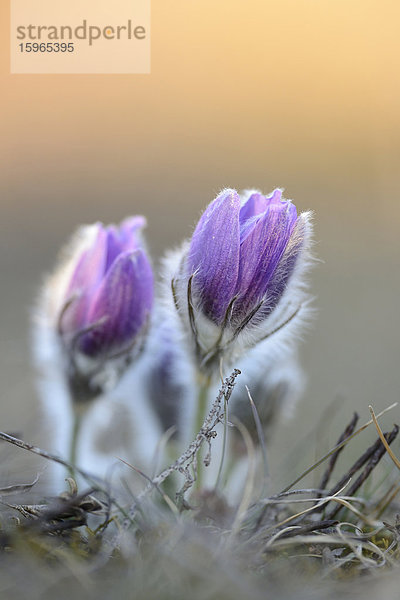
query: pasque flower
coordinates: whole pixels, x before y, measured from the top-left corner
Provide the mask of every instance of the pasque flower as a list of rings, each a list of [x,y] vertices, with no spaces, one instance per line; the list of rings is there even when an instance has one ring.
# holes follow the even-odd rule
[[[82,229],[78,237],[79,243],[72,245],[72,257],[67,268],[68,274],[63,276],[64,288],[58,308],[58,335],[67,358],[69,383],[75,396],[91,396],[101,392],[109,365],[113,365],[113,370],[119,374],[129,362],[134,352],[140,348],[144,339],[153,303],[153,275],[151,266],[141,242],[140,231],[145,224],[145,218],[137,216],[126,219],[117,227],[112,225],[106,227],[99,223]]]
[[[240,354],[240,347],[250,347],[271,333],[271,329],[280,326],[276,319],[281,315],[282,323],[291,317],[287,310],[291,305],[294,318],[304,300],[300,292],[304,287],[304,275],[310,243],[311,230],[308,213],[298,214],[294,204],[282,198],[282,191],[277,189],[267,197],[258,192],[249,192],[241,198],[235,190],[227,189],[222,191],[204,212],[197,225],[189,244],[185,249],[178,273],[172,282],[176,305],[182,317],[190,326],[197,352],[203,367],[221,356]],[[184,310],[185,300],[187,305],[187,319]]]

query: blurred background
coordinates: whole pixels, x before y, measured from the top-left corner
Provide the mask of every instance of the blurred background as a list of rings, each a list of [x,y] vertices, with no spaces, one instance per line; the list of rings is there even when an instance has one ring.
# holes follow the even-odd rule
[[[395,0],[219,0],[152,0],[152,66],[150,75],[9,75],[9,15],[7,2],[0,3],[1,43],[0,282],[1,366],[0,430],[19,432],[29,441],[40,442],[40,429],[35,421],[37,398],[30,356],[29,321],[43,275],[53,268],[59,248],[81,222],[118,221],[127,214],[144,213],[148,218],[148,241],[155,259],[190,233],[202,209],[225,186],[237,188],[256,187],[267,193],[279,185],[301,210],[312,209],[315,214],[316,253],[321,261],[313,272],[312,284],[318,316],[300,351],[309,386],[295,419],[280,428],[271,444],[272,468],[319,425],[320,446],[332,444],[356,408],[363,422],[369,419],[368,403],[380,410],[398,399],[400,389],[398,304],[400,295],[399,259],[400,53],[400,4]],[[385,424],[400,420],[400,407],[385,417]],[[278,474],[286,484],[290,473]]]

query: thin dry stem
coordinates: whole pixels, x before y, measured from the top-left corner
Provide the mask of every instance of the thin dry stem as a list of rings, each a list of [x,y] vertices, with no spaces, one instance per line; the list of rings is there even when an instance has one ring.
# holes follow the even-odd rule
[[[295,485],[331,456],[344,446],[352,439],[373,423],[373,419],[371,419],[339,444],[337,445],[321,458],[307,469],[298,477],[285,488],[281,491],[284,492],[288,491]],[[379,413],[376,417],[379,417],[396,407],[399,404],[396,402],[391,405]]]
[[[224,382],[205,419],[199,432],[187,449],[175,462],[153,478],[147,487],[143,490],[129,510],[129,518],[124,520],[123,525],[124,530],[130,526],[132,518],[136,512],[139,502],[155,487],[159,487],[173,472],[178,472],[184,475],[185,481],[182,488],[177,494],[178,499],[184,506],[184,495],[188,489],[192,486],[195,480],[196,470],[196,458],[199,451],[205,442],[211,445],[211,440],[216,437],[215,427],[220,422],[223,417],[224,402],[228,403],[234,388],[236,378],[241,372],[235,368],[231,375]],[[191,465],[194,469],[194,476],[191,475],[190,470]]]
[[[245,485],[243,495],[234,520],[229,538],[230,540],[237,535],[250,504],[254,487],[255,476],[256,472],[256,461],[254,444],[248,431],[239,420],[235,419],[234,424],[239,430],[242,436],[246,446],[248,459],[248,471]]]
[[[380,438],[387,452],[394,463],[399,470],[400,470],[400,462],[394,454],[385,438],[385,437],[381,429],[377,420],[377,418],[371,405],[369,405],[369,409],[372,417],[372,419],[376,428]],[[379,414],[378,417],[380,416]]]

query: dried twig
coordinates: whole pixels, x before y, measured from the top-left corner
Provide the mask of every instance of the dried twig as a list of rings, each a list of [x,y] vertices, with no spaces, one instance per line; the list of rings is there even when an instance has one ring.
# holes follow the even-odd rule
[[[371,419],[355,431],[349,436],[339,444],[337,445],[326,454],[308,468],[299,476],[292,482],[281,491],[283,492],[287,492],[295,485],[310,473],[327,459],[348,443],[352,439],[373,423],[373,419]],[[396,407],[399,404],[396,402],[391,405],[382,411],[376,416],[377,418]]]
[[[32,505],[20,504],[5,504],[10,508],[16,510],[26,518],[31,520],[27,526],[31,529],[36,529],[42,532],[54,533],[72,529],[86,524],[88,514],[100,514],[104,511],[105,505],[96,498],[90,494],[97,490],[91,489],[81,494],[73,493],[64,493],[54,500],[52,504],[36,504]]]
[[[238,533],[250,503],[253,490],[256,471],[255,456],[255,449],[249,432],[239,420],[235,419],[234,423],[241,433],[247,449],[248,463],[248,470],[242,498],[233,523],[231,528],[231,532],[229,538],[231,542]]]
[[[331,455],[328,465],[322,477],[319,487],[322,490],[324,490],[330,478],[335,466],[340,453],[343,451],[344,446],[340,446],[338,450]],[[359,418],[359,416],[355,411],[353,417],[348,425],[345,430],[341,435],[338,440],[336,446],[339,446],[343,442],[353,433]]]
[[[249,389],[247,385],[245,385],[251,407],[252,412],[254,421],[256,425],[256,428],[261,450],[263,461],[263,476],[264,480],[262,489],[264,494],[266,490],[269,477],[269,470],[268,463],[266,446],[264,433],[262,425],[256,406],[252,397]]]
[[[78,473],[86,479],[92,482],[101,482],[100,478],[74,465],[58,456],[48,452],[38,447],[3,432],[0,432],[0,439],[20,448],[26,450],[53,462],[60,464],[65,467],[71,472],[72,470]]]
[[[394,454],[390,448],[389,445],[388,441],[386,441],[385,437],[378,423],[377,418],[372,407],[373,406],[369,406],[370,414],[371,412],[372,419],[377,430],[381,440],[387,452],[394,463],[399,470],[400,468],[400,462]]]
[[[136,512],[138,504],[143,497],[156,487],[160,486],[172,473],[178,472],[184,475],[185,481],[182,488],[177,494],[178,499],[183,503],[183,497],[187,490],[191,487],[195,480],[190,473],[190,466],[196,467],[196,457],[204,442],[210,444],[212,439],[216,437],[215,426],[223,419],[224,406],[229,400],[234,388],[236,378],[241,372],[235,368],[231,375],[225,380],[204,421],[200,431],[184,453],[171,465],[165,469],[157,476],[153,478],[149,484],[137,498],[129,511],[128,517],[123,522],[123,530],[129,527]]]
[[[365,468],[354,483],[351,486],[348,491],[348,495],[351,496],[357,491],[366,480],[385,454],[386,450],[385,446],[382,444],[380,439],[378,439],[377,447]],[[384,434],[385,440],[388,444],[392,443],[397,436],[399,431],[399,428],[396,424],[391,432]],[[333,519],[337,514],[341,508],[341,506],[337,506],[326,515],[326,519]],[[348,473],[344,476],[348,477]]]
[[[315,512],[315,507],[312,506],[301,511],[295,514],[291,515],[278,523],[266,528],[265,531],[276,529],[278,529],[290,522],[294,521],[307,514],[311,514],[311,513]],[[332,500],[336,500],[341,493],[347,486],[349,482],[344,486],[333,495],[327,497],[319,501],[321,505],[325,505]]]
[[[38,474],[32,483],[26,484],[18,484],[12,485],[2,488],[0,488],[0,497],[5,495],[9,495],[29,490],[38,482],[39,478],[39,474]]]
[[[278,539],[293,537],[299,535],[303,535],[333,527],[338,524],[338,520],[328,519],[314,523],[306,524],[306,525],[287,528],[287,531],[283,530],[280,535]]]

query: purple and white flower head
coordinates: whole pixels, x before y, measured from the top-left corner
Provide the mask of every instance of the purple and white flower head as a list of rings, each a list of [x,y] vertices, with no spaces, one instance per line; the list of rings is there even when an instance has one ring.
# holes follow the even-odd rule
[[[42,301],[45,306],[47,325],[55,334],[58,346],[62,355],[70,389],[75,400],[86,401],[113,387],[131,360],[142,348],[146,335],[153,303],[153,272],[142,242],[141,230],[146,224],[144,217],[138,216],[126,219],[118,226],[105,226],[100,223],[80,228],[65,253],[65,257],[56,273],[47,283]]]
[[[311,228],[310,213],[297,214],[296,206],[290,201],[283,199],[280,188],[267,196],[255,191],[246,192],[241,198],[235,190],[225,188],[203,213],[191,238],[170,261],[172,288],[175,305],[185,329],[191,340],[200,369],[205,371],[214,370],[222,358],[228,363],[259,342],[275,334],[273,338],[284,341],[288,333],[298,328],[307,303],[305,274],[310,263]]]

